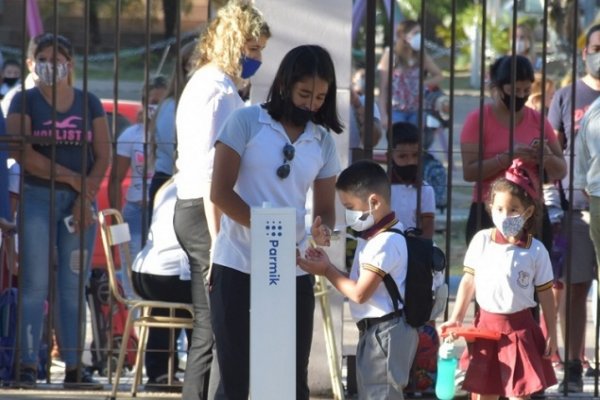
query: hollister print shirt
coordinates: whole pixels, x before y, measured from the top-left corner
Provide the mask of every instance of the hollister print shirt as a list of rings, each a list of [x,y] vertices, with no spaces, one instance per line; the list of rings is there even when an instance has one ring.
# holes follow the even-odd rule
[[[78,89],[74,89],[74,100],[70,108],[65,112],[57,112],[55,124],[54,124],[52,108],[37,88],[33,88],[16,94],[11,103],[8,114],[24,112],[31,120],[31,134],[34,140],[33,149],[48,158],[52,158],[52,140],[54,136],[56,147],[55,157],[56,163],[77,172],[85,171],[90,172],[94,162],[92,145],[93,137],[92,121],[104,115],[104,111],[98,98],[92,94],[88,92],[87,111],[88,124],[84,124],[84,93]],[[83,165],[84,161],[83,144],[88,141],[86,166]],[[25,107],[23,110],[23,92],[26,96]],[[26,175],[26,182],[34,177]],[[36,139],[41,139],[36,143]],[[88,130],[85,134],[84,129]]]

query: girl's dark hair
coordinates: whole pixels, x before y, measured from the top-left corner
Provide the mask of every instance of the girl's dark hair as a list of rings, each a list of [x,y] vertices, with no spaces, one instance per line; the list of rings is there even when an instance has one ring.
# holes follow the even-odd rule
[[[405,122],[395,122],[392,127],[392,148],[394,148],[399,144],[413,144],[418,143],[419,139],[419,132],[418,127],[411,123]]]
[[[530,206],[534,206],[534,213],[525,223],[524,228],[529,234],[536,235],[536,222],[538,218],[540,210],[542,209],[539,201],[531,197],[525,189],[519,185],[511,181],[504,177],[502,177],[495,180],[492,184],[490,192],[490,205],[493,203],[495,194],[499,192],[508,193],[518,198],[526,209]]]
[[[390,182],[384,169],[378,164],[370,160],[361,160],[352,164],[340,173],[336,183],[336,189],[354,195],[365,202],[370,194],[375,193],[381,196],[389,202],[391,194]]]
[[[304,78],[317,77],[328,83],[328,91],[323,104],[313,117],[313,122],[340,134],[344,129],[338,115],[336,105],[336,95],[337,91],[335,69],[330,54],[323,48],[317,45],[301,45],[291,50],[286,54],[281,62],[268,94],[267,101],[265,107],[273,119],[280,121],[283,116],[287,114],[288,108],[293,106],[291,101],[292,91],[295,84]]]
[[[42,51],[47,48],[54,46],[55,40],[57,44],[57,51],[69,60],[73,60],[73,47],[69,39],[62,35],[56,35],[56,36],[52,33],[44,33],[34,38],[33,44],[35,47],[33,53],[34,58]]]
[[[504,85],[512,83],[512,63],[513,57],[516,57],[516,76],[515,81],[527,81],[534,82],[535,78],[533,66],[532,65],[528,58],[520,55],[514,56],[503,56],[499,58],[491,65],[489,74],[490,76],[490,86],[500,88]]]

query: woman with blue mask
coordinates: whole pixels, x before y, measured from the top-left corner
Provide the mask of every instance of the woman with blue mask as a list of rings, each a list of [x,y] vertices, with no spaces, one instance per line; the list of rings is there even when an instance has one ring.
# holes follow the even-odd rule
[[[307,193],[312,185],[314,222],[311,228],[312,235],[317,245],[329,245],[331,229],[335,221],[335,180],[340,168],[333,138],[331,132],[340,133],[342,128],[336,109],[336,80],[333,62],[328,52],[320,46],[305,45],[294,48],[284,56],[271,86],[266,103],[238,110],[227,120],[216,141],[211,199],[223,212],[221,227],[213,248],[213,260],[210,284],[211,314],[224,393],[226,399],[247,399],[249,388],[250,249],[250,209],[268,202],[274,207],[290,207],[296,209],[296,242],[301,250],[307,246],[305,223]],[[308,363],[312,339],[314,305],[313,278],[297,268],[296,290],[296,399],[309,400],[308,375]]]
[[[220,212],[210,201],[210,183],[212,179],[214,148],[216,137],[228,117],[236,110],[243,107],[244,103],[237,91],[256,70],[262,58],[262,52],[270,35],[270,30],[261,13],[248,2],[235,0],[230,2],[220,10],[198,42],[196,68],[186,85],[178,103],[176,115],[177,141],[177,153],[175,183],[177,187],[177,200],[175,208],[174,223],[176,235],[190,262],[193,304],[195,313],[195,324],[187,361],[182,398],[189,399],[214,398],[207,395],[209,388],[209,375],[216,370],[211,368],[213,340],[205,281],[209,268],[211,241],[218,231]],[[215,388],[211,380],[211,391]]]
[[[38,355],[42,331],[44,303],[47,299],[52,266],[56,263],[57,304],[58,309],[57,334],[61,356],[66,366],[64,388],[97,389],[103,388],[84,370],[78,371],[81,361],[78,349],[85,319],[84,291],[80,284],[87,275],[96,232],[95,219],[96,207],[95,198],[110,161],[110,143],[108,125],[101,103],[97,97],[72,86],[74,66],[73,49],[69,40],[60,35],[46,34],[35,39],[35,73],[38,78],[36,87],[17,93],[12,100],[7,119],[8,134],[24,137],[24,151],[15,151],[12,155],[20,164],[25,175],[22,191],[21,212],[23,231],[19,233],[23,248],[20,254],[21,325],[20,330],[20,368],[16,377],[16,386],[30,388],[36,386]],[[83,315],[83,321],[79,321],[78,315]]]

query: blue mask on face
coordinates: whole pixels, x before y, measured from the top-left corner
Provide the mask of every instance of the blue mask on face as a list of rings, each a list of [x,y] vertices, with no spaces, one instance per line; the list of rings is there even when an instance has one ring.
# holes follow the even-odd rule
[[[241,78],[247,79],[253,76],[259,68],[261,66],[262,62],[258,60],[244,56],[243,56],[240,61],[242,68],[241,74]]]

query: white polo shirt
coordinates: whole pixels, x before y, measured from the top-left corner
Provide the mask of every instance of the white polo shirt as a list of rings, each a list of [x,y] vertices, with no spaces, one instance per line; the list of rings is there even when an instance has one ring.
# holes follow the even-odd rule
[[[414,185],[396,184],[391,184],[391,208],[400,222],[407,228],[417,227],[417,189]],[[435,214],[435,196],[432,185],[423,182],[421,189],[421,214]]]
[[[175,205],[177,198],[176,194],[177,190],[174,182],[168,182],[156,193],[151,225],[148,235],[148,239],[143,249],[139,252],[134,261],[131,269],[136,272],[164,276],[178,276],[183,280],[190,280],[190,271],[189,262],[186,254],[180,246],[175,234],[173,223]]]
[[[553,273],[549,256],[547,250],[541,242],[529,235],[526,241],[518,245],[503,242],[502,238],[495,228],[490,228],[478,232],[472,239],[465,256],[464,267],[465,273],[472,273],[474,277],[476,297],[477,302],[482,309],[491,313],[504,314],[515,313],[536,305],[534,298],[534,292],[548,289],[552,287]]]
[[[116,152],[118,156],[126,157],[130,159],[130,171],[131,182],[125,197],[128,202],[139,202],[143,200],[143,177],[145,161],[144,146],[144,128],[143,124],[137,123],[125,129],[121,134],[117,140]],[[152,176],[152,169],[149,165],[146,172],[146,191],[148,191]]]
[[[178,157],[176,163],[178,171],[176,176],[177,196],[181,199],[194,199],[208,196],[208,184],[211,180],[214,155],[214,145],[217,134],[230,114],[234,111],[244,106],[233,81],[226,75],[213,65],[206,65],[195,72],[186,85],[183,91],[177,107],[176,117]]]
[[[351,280],[357,281],[362,271],[367,269],[378,274],[382,277],[389,273],[396,283],[402,297],[405,297],[405,283],[407,270],[408,256],[406,242],[404,236],[398,233],[384,231],[367,240],[359,238],[350,275]],[[376,318],[390,313],[394,311],[392,299],[383,282],[381,282],[373,294],[365,303],[361,304],[350,302],[350,310],[354,320],[358,321],[364,318]],[[404,231],[403,224],[399,222],[389,227]]]
[[[259,104],[236,111],[227,121],[220,133],[217,140],[228,146],[240,155],[241,161],[238,178],[233,190],[251,207],[260,207],[264,202],[268,202],[274,207],[292,207],[296,209],[296,243],[305,242],[305,208],[307,192],[315,180],[333,177],[341,170],[333,138],[321,127],[309,122],[305,130],[293,144],[295,151],[294,157],[290,162],[290,175],[284,179],[278,178],[276,171],[283,163],[284,158],[283,151],[284,146],[291,143],[282,125],[273,119]],[[221,227],[213,248],[213,262],[238,270],[245,273],[250,273],[250,230],[234,221],[224,214],[221,220]],[[306,273],[297,268],[298,276]]]

